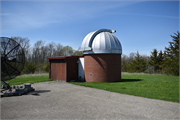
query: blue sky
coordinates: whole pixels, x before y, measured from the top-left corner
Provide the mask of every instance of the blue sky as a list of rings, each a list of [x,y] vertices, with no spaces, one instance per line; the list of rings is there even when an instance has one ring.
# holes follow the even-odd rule
[[[137,52],[137,49],[141,55],[150,55],[150,53],[155,47],[158,51],[160,50],[164,50],[164,47],[169,45],[168,41],[172,41],[170,36],[179,31],[179,1],[117,1],[119,0],[113,1],[102,0],[96,1],[91,1],[83,0],[85,1],[57,0],[50,1],[44,0],[34,1],[23,1],[10,0],[6,1],[1,1],[1,13],[0,11],[1,19],[1,29],[0,36],[5,37],[17,36],[29,38],[32,47],[36,41],[41,40],[45,41],[47,43],[53,42],[60,43],[64,46],[68,45],[76,50],[80,47],[83,40],[86,35],[91,32],[102,28],[117,30],[114,34],[119,40],[122,46],[123,54],[128,55],[132,52]]]

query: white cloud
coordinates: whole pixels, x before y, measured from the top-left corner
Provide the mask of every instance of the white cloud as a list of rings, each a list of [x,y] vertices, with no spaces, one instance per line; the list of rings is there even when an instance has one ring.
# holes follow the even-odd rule
[[[162,15],[158,15],[146,14],[132,13],[108,13],[111,14],[122,14],[129,15],[133,15],[146,16],[157,17],[161,17],[170,18],[179,19],[179,17],[175,16],[170,16]]]
[[[12,15],[10,13],[0,13],[0,16],[5,16]]]
[[[47,1],[45,2],[39,1],[35,2],[21,2],[5,3],[1,2],[2,10],[1,16],[2,28],[3,32],[9,31],[12,30],[21,30],[35,28],[39,28],[50,25],[55,24],[59,25],[69,23],[78,20],[86,19],[90,19],[98,16],[103,14],[103,11],[105,11],[113,8],[125,6],[136,2],[122,2],[118,4],[113,4],[109,2],[74,2],[70,1],[66,2],[54,1]]]

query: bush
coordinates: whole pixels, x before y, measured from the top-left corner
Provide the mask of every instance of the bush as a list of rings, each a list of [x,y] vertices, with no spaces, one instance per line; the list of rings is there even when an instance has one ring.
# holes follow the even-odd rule
[[[31,62],[27,62],[26,60],[24,67],[22,71],[22,74],[28,74],[32,73],[33,74],[34,73],[36,69],[35,65]]]
[[[49,64],[45,64],[43,67],[45,72],[49,72]]]

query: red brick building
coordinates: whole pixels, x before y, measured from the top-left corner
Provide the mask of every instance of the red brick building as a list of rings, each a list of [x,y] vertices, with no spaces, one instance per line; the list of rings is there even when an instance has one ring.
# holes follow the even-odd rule
[[[121,61],[122,47],[120,42],[119,41],[112,33],[116,32],[117,31],[106,29],[102,29],[95,31],[88,34],[84,39],[81,46],[81,51],[83,51],[83,56],[60,57],[49,57],[49,68],[50,66],[49,78],[51,78],[57,80],[64,80],[68,82],[72,80],[79,80],[89,82],[108,82],[121,81]]]
[[[120,42],[119,41],[112,33],[117,32],[114,30],[105,29],[101,29],[87,34],[82,43],[81,50],[83,51],[84,59],[84,65],[85,81],[88,82],[108,82],[121,81],[121,61],[122,47]]]
[[[79,58],[83,58],[83,56],[70,56],[66,57],[62,56],[63,57],[50,57],[48,58],[49,64],[49,78],[55,80],[61,80],[69,82],[69,81],[74,80],[78,80],[78,60]]]

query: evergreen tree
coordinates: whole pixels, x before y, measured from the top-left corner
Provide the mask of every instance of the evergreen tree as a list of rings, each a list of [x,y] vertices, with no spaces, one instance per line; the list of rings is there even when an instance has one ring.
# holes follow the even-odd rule
[[[168,74],[179,75],[179,32],[176,33],[178,34],[174,33],[176,35],[171,35],[172,39],[173,42],[169,42],[170,45],[167,47],[165,47],[164,56],[163,69],[167,75]]]
[[[162,71],[163,58],[163,54],[161,49],[158,55],[158,67],[159,71]]]
[[[144,58],[140,55],[138,51],[137,52],[135,58],[130,65],[131,70],[130,68],[130,70],[133,72],[144,72],[146,69],[146,62]]]
[[[151,52],[150,58],[149,65],[154,67],[154,72],[155,72],[159,69],[159,65],[158,61],[159,63],[158,58],[158,53],[157,49],[154,49],[153,52]]]

